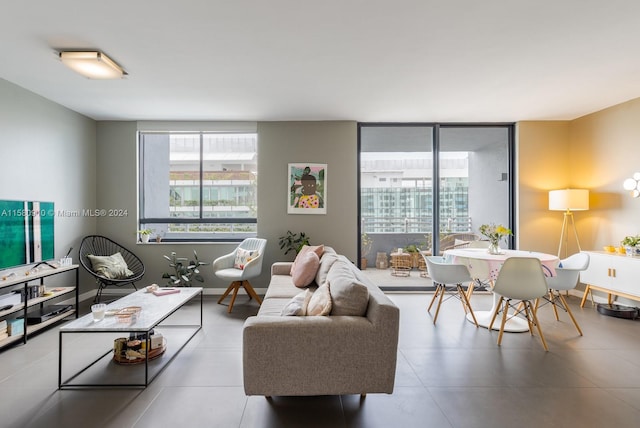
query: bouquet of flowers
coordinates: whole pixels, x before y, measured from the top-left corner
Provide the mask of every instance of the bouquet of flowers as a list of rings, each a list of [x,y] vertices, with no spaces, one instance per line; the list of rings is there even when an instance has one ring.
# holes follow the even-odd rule
[[[479,232],[488,239],[493,246],[497,246],[500,240],[505,236],[512,235],[512,231],[502,225],[496,225],[492,223],[490,224],[484,224],[479,227]]]

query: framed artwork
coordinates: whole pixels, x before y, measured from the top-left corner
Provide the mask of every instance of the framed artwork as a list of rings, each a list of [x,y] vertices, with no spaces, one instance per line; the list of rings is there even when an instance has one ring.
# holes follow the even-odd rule
[[[327,178],[327,164],[301,163],[290,163],[288,166],[288,196],[287,201],[288,207],[287,214],[326,214]]]

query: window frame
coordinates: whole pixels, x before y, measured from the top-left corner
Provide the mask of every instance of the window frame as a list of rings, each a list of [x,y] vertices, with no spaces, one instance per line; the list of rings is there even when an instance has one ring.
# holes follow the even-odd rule
[[[205,176],[204,139],[205,135],[211,135],[254,134],[256,143],[256,170],[254,179],[257,184],[257,153],[258,135],[256,130],[250,131],[244,131],[178,130],[139,130],[137,132],[138,151],[138,181],[137,185],[138,197],[137,223],[139,230],[151,227],[158,224],[191,224],[195,225],[224,224],[234,225],[239,224],[256,224],[255,231],[237,232],[224,232],[217,236],[215,232],[184,232],[194,234],[185,238],[184,233],[177,233],[173,236],[169,235],[162,236],[162,242],[205,242],[209,243],[224,242],[240,242],[248,237],[257,237],[257,193],[255,200],[255,215],[251,217],[205,217],[204,202],[204,196],[206,184]],[[195,134],[199,135],[198,184],[198,192],[199,202],[197,211],[197,217],[145,217],[145,152],[147,148],[143,136],[152,134],[175,135]]]

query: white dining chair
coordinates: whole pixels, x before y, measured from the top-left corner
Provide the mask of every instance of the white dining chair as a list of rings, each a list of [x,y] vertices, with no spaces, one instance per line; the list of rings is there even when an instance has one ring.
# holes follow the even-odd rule
[[[428,273],[436,288],[435,292],[428,307],[427,311],[430,312],[434,302],[438,299],[435,316],[432,323],[436,323],[442,302],[454,297],[460,300],[466,313],[469,312],[477,328],[478,324],[467,296],[466,291],[462,287],[463,282],[469,284],[473,281],[466,266],[462,264],[446,263],[443,258],[439,256],[429,256],[423,255],[427,266]],[[445,294],[449,294],[448,299],[443,299]]]
[[[551,303],[552,305],[556,320],[559,321],[559,317],[557,308],[559,307],[567,313],[572,321],[580,336],[584,335],[570,308],[561,292],[570,290],[576,288],[579,278],[580,272],[588,268],[590,260],[589,254],[580,252],[560,261],[559,267],[555,269],[556,275],[551,277],[545,277],[549,289],[548,296],[542,297],[547,303]]]
[[[472,258],[468,258],[468,262],[467,266],[474,281],[468,289],[467,295],[469,300],[470,300],[474,291],[479,290],[483,291],[491,288],[492,286],[490,276],[490,272],[489,263],[485,260]],[[472,248],[485,249],[489,248],[490,241],[486,240],[478,240],[474,241],[470,241],[467,248]]]
[[[497,344],[500,346],[507,317],[523,314],[527,320],[530,333],[533,337],[533,325],[537,328],[544,349],[548,352],[548,347],[538,320],[534,304],[535,300],[547,294],[548,290],[540,259],[532,257],[509,257],[504,263],[497,277],[493,290],[500,298],[492,316],[489,327],[490,331],[499,312],[503,314]],[[508,315],[510,307],[516,311],[512,314]],[[521,303],[522,309],[516,308]]]

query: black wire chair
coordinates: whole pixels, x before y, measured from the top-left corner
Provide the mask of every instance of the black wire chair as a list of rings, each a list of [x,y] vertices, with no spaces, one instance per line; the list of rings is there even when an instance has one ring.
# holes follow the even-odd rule
[[[80,264],[95,278],[98,288],[93,302],[98,303],[101,299],[104,288],[111,286],[121,287],[130,284],[137,290],[135,282],[141,279],[145,272],[145,267],[141,260],[133,253],[119,244],[108,238],[98,235],[90,235],[83,238],[80,246],[79,255]],[[87,255],[104,256],[111,256],[119,251],[127,265],[128,269],[132,271],[134,275],[121,279],[116,279],[108,278],[98,273],[92,269],[92,264]]]

